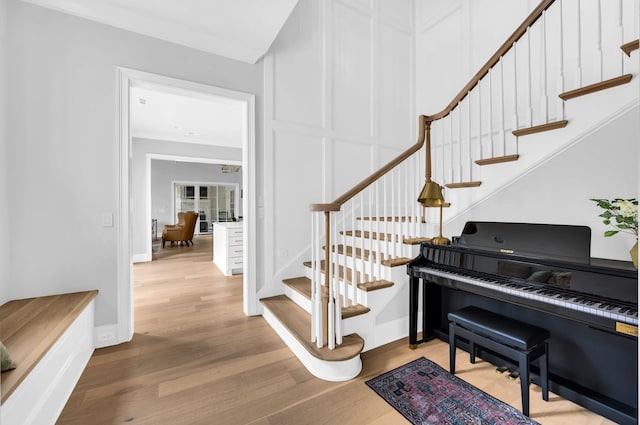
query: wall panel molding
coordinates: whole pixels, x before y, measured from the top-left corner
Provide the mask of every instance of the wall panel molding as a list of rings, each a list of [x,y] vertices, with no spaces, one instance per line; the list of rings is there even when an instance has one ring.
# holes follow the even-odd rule
[[[274,99],[265,101],[265,205],[274,204],[295,177],[321,193],[312,201],[297,199],[291,206],[295,213],[285,216],[272,214],[273,208],[265,208],[265,237],[274,244],[265,250],[267,274],[266,291],[277,292],[282,278],[298,276],[303,270],[292,256],[291,247],[303,260],[310,243],[310,221],[308,202],[329,202],[343,193],[346,182],[356,183],[390,159],[379,152],[401,151],[415,143],[416,121],[415,117],[414,0],[397,0],[391,5],[382,0],[300,0],[265,59],[265,97]],[[299,176],[293,176],[280,160],[290,148],[289,162],[300,162],[305,165]],[[276,233],[285,226],[308,230],[289,235],[290,240],[283,240]],[[281,255],[288,250],[289,257]]]

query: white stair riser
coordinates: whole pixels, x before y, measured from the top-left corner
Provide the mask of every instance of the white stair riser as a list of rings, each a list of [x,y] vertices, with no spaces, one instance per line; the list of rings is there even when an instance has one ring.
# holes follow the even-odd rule
[[[342,237],[340,244],[350,247],[362,248],[376,252],[381,252],[385,254],[388,252],[393,252],[392,242],[379,241],[370,239],[364,239],[364,244],[362,238],[354,238],[350,236]],[[401,257],[408,257],[412,258],[416,256],[419,251],[419,244],[415,245],[401,243],[403,244],[396,243],[396,256]]]
[[[426,229],[426,223],[417,223],[407,221],[403,222],[382,221],[362,220],[356,220],[356,230],[359,230],[380,233],[387,233],[385,234],[396,233],[410,235],[414,234],[419,235],[423,234]],[[350,225],[347,230],[352,230]],[[342,231],[342,228],[338,229]]]
[[[358,375],[362,368],[361,360],[359,355],[351,359],[343,361],[335,361],[331,362],[321,360],[311,355],[282,324],[269,310],[265,308],[263,314],[265,319],[304,365],[313,375],[321,379],[336,382],[346,381],[351,379]]]
[[[307,298],[289,286],[284,284],[284,294],[290,299],[302,308],[308,313],[311,314],[312,307],[311,304],[311,300]]]

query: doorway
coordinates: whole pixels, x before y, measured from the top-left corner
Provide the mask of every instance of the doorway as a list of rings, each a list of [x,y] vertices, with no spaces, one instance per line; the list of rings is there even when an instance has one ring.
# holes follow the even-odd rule
[[[242,172],[242,197],[244,240],[243,309],[245,314],[254,315],[258,313],[255,278],[256,250],[256,242],[255,161],[255,95],[222,88],[124,68],[118,68],[118,106],[119,132],[118,137],[119,159],[119,177],[118,240],[117,277],[118,293],[117,343],[129,341],[133,336],[134,329],[133,318],[132,228],[133,224],[131,197],[132,165],[132,155],[133,147],[130,117],[130,96],[132,87],[159,87],[177,93],[189,92],[204,96],[216,96],[242,102],[242,159],[240,164]]]

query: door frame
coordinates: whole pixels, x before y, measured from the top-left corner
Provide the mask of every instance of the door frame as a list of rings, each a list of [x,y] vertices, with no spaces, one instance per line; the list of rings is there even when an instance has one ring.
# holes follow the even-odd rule
[[[134,329],[132,235],[131,222],[131,172],[132,140],[130,130],[130,121],[129,106],[131,86],[137,83],[159,85],[230,98],[244,102],[242,155],[243,225],[244,235],[243,308],[245,315],[259,315],[255,275],[256,255],[256,205],[255,112],[255,95],[214,86],[117,66],[117,139],[119,171],[118,175],[117,260],[117,332],[115,344],[132,340]]]

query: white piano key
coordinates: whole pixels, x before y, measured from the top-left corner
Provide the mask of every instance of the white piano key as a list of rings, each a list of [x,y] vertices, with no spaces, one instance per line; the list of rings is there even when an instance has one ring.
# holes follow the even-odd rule
[[[528,290],[512,288],[505,285],[499,282],[484,278],[473,278],[459,273],[455,273],[428,267],[420,268],[421,271],[431,275],[459,281],[465,283],[486,288],[508,294],[541,302],[558,305],[559,306],[597,316],[638,326],[637,312],[635,315],[621,312],[619,306],[612,309],[607,309],[607,307],[599,307],[599,302],[592,305],[576,301],[585,298],[576,296],[563,300],[557,299],[561,294],[549,295],[544,295],[536,293],[540,290]]]

